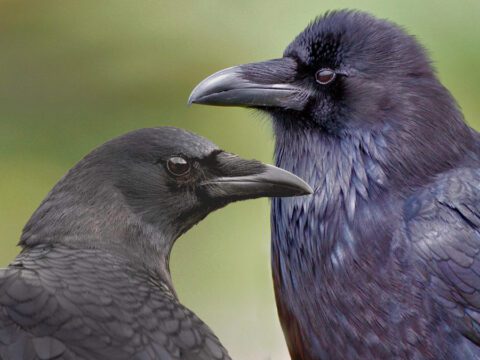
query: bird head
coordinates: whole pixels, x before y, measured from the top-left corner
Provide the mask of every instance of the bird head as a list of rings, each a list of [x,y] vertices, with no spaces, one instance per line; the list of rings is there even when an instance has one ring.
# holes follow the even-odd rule
[[[282,169],[253,160],[248,160],[222,150],[206,139],[178,128],[166,127],[162,128],[138,130],[105,145],[104,151],[111,147],[119,157],[115,162],[114,176],[109,176],[114,182],[114,186],[118,188],[131,209],[149,223],[160,224],[162,229],[170,228],[175,232],[182,233],[213,211],[235,201],[264,197],[274,197],[304,195],[312,192],[311,188],[301,179]]]
[[[267,61],[236,66],[219,71],[202,81],[191,93],[189,103],[231,106],[243,106],[263,110],[273,115],[274,120],[296,127],[307,127],[338,135],[353,130],[383,126],[385,122],[401,121],[404,117],[419,118],[428,110],[434,113],[435,109],[428,109],[430,101],[447,98],[448,105],[452,104],[449,95],[437,80],[424,50],[414,38],[403,31],[400,27],[362,12],[354,11],[334,11],[316,19],[288,45],[281,58]],[[453,102],[453,111],[457,108]]]
[[[162,127],[134,131],[104,144],[89,154],[68,172],[50,193],[34,214],[25,228],[21,241],[21,245],[31,245],[41,242],[71,242],[77,240],[91,242],[135,242],[137,237],[153,239],[158,237],[158,246],[165,246],[169,250],[174,240],[211,212],[235,201],[263,197],[291,196],[308,194],[313,191],[304,181],[292,174],[279,168],[253,160],[246,160],[222,150],[206,139],[178,128]]]

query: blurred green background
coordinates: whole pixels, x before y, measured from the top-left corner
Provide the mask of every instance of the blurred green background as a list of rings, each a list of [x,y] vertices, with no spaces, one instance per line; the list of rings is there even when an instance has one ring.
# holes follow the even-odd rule
[[[22,227],[41,200],[63,173],[94,147],[115,136],[136,128],[163,125],[179,126],[206,136],[224,148],[246,157],[271,162],[273,145],[269,120],[243,109],[186,106],[187,96],[196,83],[214,71],[236,64],[278,57],[289,42],[311,19],[329,9],[360,8],[401,24],[428,48],[444,84],[453,92],[471,125],[480,126],[480,4],[479,0],[439,1],[277,1],[234,1],[92,0],[75,1],[55,0],[0,0],[0,231],[0,264],[5,265],[19,252],[16,246]],[[176,243],[171,262],[174,282],[182,301],[210,325],[236,359],[288,359],[276,315],[269,268],[269,208],[267,200],[256,200],[232,205],[211,215]]]

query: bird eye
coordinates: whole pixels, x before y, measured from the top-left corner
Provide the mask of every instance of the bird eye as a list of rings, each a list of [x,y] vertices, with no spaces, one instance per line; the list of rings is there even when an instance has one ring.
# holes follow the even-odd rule
[[[336,73],[333,70],[326,68],[322,69],[320,69],[315,75],[316,80],[319,84],[324,85],[331,83],[336,77]]]
[[[175,156],[168,159],[167,164],[167,168],[170,173],[175,176],[180,176],[185,175],[189,173],[191,168],[190,164],[187,160],[182,157],[178,156]]]

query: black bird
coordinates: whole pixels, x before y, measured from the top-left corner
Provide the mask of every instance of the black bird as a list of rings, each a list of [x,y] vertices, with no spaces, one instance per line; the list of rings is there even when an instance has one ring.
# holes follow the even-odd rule
[[[87,155],[60,180],[35,212],[23,231],[20,243],[22,252],[7,268],[0,270],[0,360],[86,359],[189,360],[231,359],[212,331],[198,317],[179,302],[172,284],[169,268],[169,254],[176,239],[211,212],[233,201],[269,196],[290,196],[310,193],[311,189],[299,178],[281,169],[255,161],[243,159],[223,151],[207,140],[181,129],[165,127],[134,131],[108,142]]]
[[[283,58],[229,68],[206,78],[192,93],[190,102],[217,105],[240,105],[259,109],[271,114],[276,140],[275,151],[276,165],[303,177],[316,190],[313,196],[294,199],[275,199],[272,208],[272,269],[278,310],[292,359],[480,359],[480,136],[466,124],[456,103],[446,88],[440,83],[422,46],[398,26],[365,13],[353,11],[330,12],[311,23],[286,49]]]

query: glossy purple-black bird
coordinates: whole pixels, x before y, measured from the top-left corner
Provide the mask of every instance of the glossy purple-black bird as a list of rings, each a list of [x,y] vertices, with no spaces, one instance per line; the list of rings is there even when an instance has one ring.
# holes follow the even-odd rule
[[[287,47],[282,58],[225,69],[207,78],[195,88],[189,101],[194,103],[253,107],[269,113],[273,120],[276,164],[304,178],[316,190],[313,196],[294,199],[275,199],[272,208],[272,269],[278,311],[291,356],[294,360],[358,359],[480,359],[480,135],[468,126],[450,93],[439,81],[422,46],[398,26],[364,13],[353,11],[334,11],[315,20]]]
[[[7,268],[0,270],[0,359],[5,360],[134,360],[228,360],[229,356],[215,335],[198,317],[179,302],[172,284],[169,268],[170,252],[176,239],[211,212],[231,202],[265,196],[290,196],[310,193],[311,189],[302,180],[286,171],[252,160],[246,160],[223,151],[208,140],[181,129],[165,127],[138,130],[112,140],[93,151],[68,172],[54,187],[27,223],[20,241],[21,253]]]

